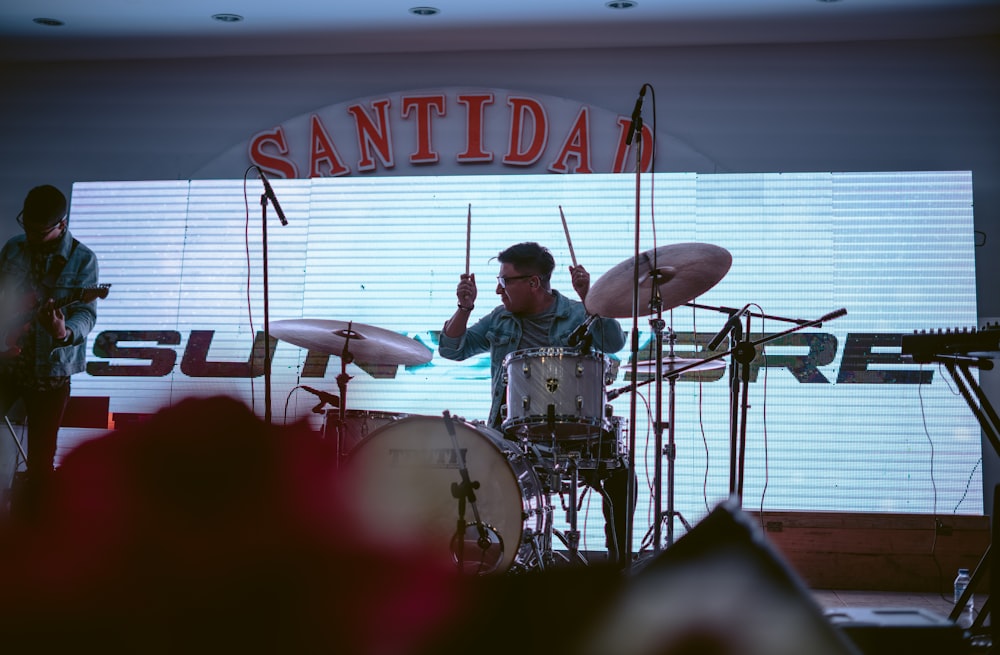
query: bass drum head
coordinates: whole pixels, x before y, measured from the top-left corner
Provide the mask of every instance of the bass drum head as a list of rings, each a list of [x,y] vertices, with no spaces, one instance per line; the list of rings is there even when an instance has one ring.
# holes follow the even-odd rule
[[[532,469],[520,460],[498,432],[482,425],[474,425],[459,419],[451,419],[459,449],[464,456],[471,482],[478,485],[474,490],[479,522],[471,503],[465,503],[464,520],[468,526],[463,539],[458,538],[459,501],[453,493],[453,485],[461,484],[460,461],[443,418],[410,416],[378,429],[358,445],[350,455],[348,464],[356,481],[354,500],[364,521],[378,537],[397,545],[417,547],[435,553],[450,554],[454,562],[461,558],[463,571],[474,575],[507,571],[514,562],[521,544],[526,517],[535,514],[526,510],[521,487],[527,487],[529,496],[537,494],[537,479]]]

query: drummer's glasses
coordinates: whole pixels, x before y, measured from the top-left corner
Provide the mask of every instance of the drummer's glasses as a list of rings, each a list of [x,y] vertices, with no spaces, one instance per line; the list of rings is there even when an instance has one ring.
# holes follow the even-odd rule
[[[511,276],[507,277],[501,276],[497,276],[497,280],[499,285],[501,289],[506,289],[507,285],[510,281],[513,281],[535,277],[534,275],[522,275],[518,276]]]

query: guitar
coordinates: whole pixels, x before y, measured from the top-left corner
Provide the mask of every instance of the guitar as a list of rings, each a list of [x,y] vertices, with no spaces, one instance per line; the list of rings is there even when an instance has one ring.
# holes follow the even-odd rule
[[[44,303],[32,302],[22,304],[21,308],[10,315],[4,316],[0,321],[0,358],[13,357],[20,353],[20,340],[27,331],[31,323]],[[86,303],[105,298],[109,295],[110,284],[101,284],[96,286],[71,288],[66,296],[59,299],[55,304],[55,308],[60,309],[79,303]],[[29,294],[29,299],[35,301],[34,297]]]

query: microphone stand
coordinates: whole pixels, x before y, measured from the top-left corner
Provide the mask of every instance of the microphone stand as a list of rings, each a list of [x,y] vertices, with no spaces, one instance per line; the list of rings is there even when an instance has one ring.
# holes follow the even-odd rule
[[[635,132],[636,139],[635,156],[635,205],[634,228],[634,251],[632,301],[631,361],[638,361],[639,342],[638,329],[639,305],[640,222],[642,143],[642,128],[641,107],[636,106],[632,128]],[[624,565],[626,573],[631,571],[633,556],[633,541],[635,502],[637,493],[636,458],[637,376],[633,375],[632,379],[629,410],[629,432],[627,453],[628,463],[627,505],[625,547],[619,544],[619,558],[624,551],[625,560]]]
[[[726,325],[709,346],[710,351],[714,343],[719,342],[729,333],[730,343],[735,345],[727,352],[701,360],[698,365],[731,354],[730,373],[730,469],[729,494],[736,497],[738,503],[742,504],[745,459],[750,365],[757,355],[757,346],[808,327],[820,326],[823,322],[846,314],[846,309],[837,310],[813,321],[777,317],[748,311],[749,305],[739,309],[702,307],[731,315]],[[755,342],[750,339],[750,320],[752,316],[787,322],[796,323],[796,327],[763,338]],[[745,331],[739,320],[742,314],[745,318],[746,324]],[[684,369],[679,369],[672,374],[677,375]]]
[[[262,225],[263,305],[264,324],[263,328],[264,336],[264,383],[265,387],[264,410],[264,420],[267,424],[271,423],[272,410],[271,406],[272,366],[270,331],[269,300],[268,256],[268,238],[267,213],[268,195],[266,191],[261,196],[260,201],[262,217]],[[282,225],[288,224],[282,217]]]
[[[475,489],[480,488],[480,481],[471,481],[464,454],[459,445],[452,418],[448,410],[443,410],[443,416],[446,428],[450,436],[454,453],[458,464],[461,482],[451,484],[451,495],[458,500],[458,514],[456,532],[451,544],[459,573],[464,573],[464,553],[467,529],[469,525],[465,520],[466,502],[471,506],[478,535],[477,543],[482,555],[479,562],[480,568],[486,563],[486,554],[493,542],[482,521],[476,503]],[[496,561],[488,571],[479,570],[480,574],[492,573],[503,559],[503,540],[497,533],[497,540],[500,550]]]

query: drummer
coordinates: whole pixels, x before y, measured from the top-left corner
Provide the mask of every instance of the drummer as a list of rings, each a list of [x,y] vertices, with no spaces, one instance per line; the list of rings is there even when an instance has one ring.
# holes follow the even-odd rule
[[[458,301],[456,311],[444,325],[439,344],[439,353],[447,359],[460,360],[488,351],[491,358],[492,400],[488,424],[499,431],[504,418],[501,414],[506,392],[502,363],[507,355],[518,350],[549,347],[568,347],[572,333],[585,322],[588,316],[583,302],[590,287],[590,276],[583,266],[569,266],[573,287],[582,301],[574,300],[551,288],[550,282],[555,266],[554,258],[548,249],[534,242],[522,242],[509,247],[497,256],[500,266],[495,292],[500,296],[502,303],[472,325],[468,325],[478,294],[474,273],[462,275],[456,291]],[[613,547],[615,541],[623,546],[618,550],[623,554],[626,528],[627,469],[613,469],[603,482],[606,495],[613,499],[616,540],[608,534],[610,558],[616,562],[619,558]],[[621,326],[614,318],[599,318],[591,325],[588,332],[593,350],[614,353],[624,346],[625,340]],[[601,483],[586,476],[583,481],[593,486]],[[605,517],[613,509],[605,504]]]

